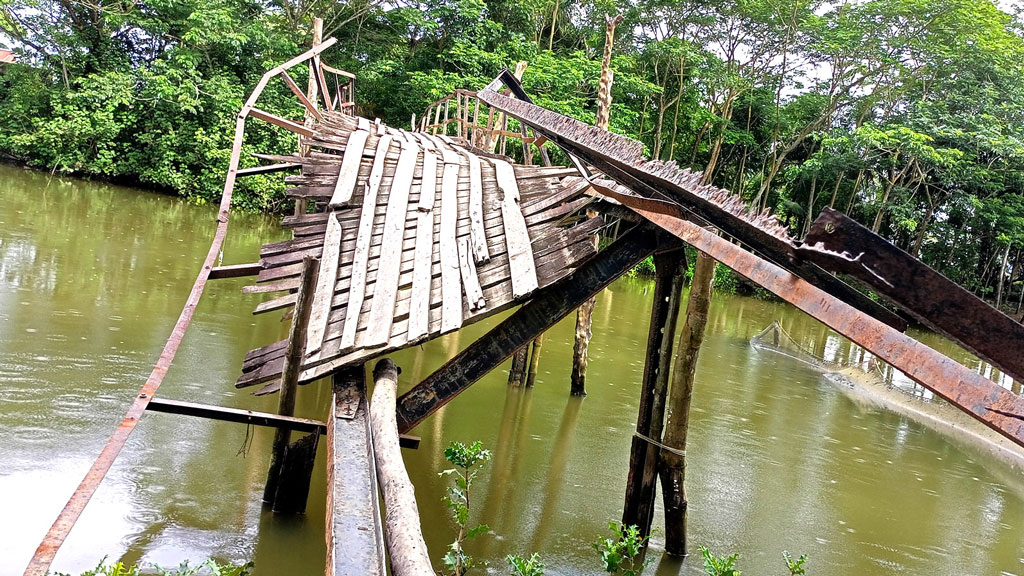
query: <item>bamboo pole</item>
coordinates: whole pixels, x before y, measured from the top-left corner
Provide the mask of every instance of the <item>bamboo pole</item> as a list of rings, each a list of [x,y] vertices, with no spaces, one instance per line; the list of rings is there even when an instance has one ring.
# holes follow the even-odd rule
[[[421,528],[420,520],[413,487],[402,459],[396,419],[396,405],[398,368],[390,358],[379,360],[374,369],[374,387],[370,408],[370,423],[377,475],[385,506],[385,538],[391,563],[393,576],[434,576]]]
[[[572,370],[571,371],[571,395],[586,395],[585,383],[588,360],[589,345],[592,334],[592,316],[596,301],[596,296],[581,304],[577,312]],[[606,15],[606,39],[602,65],[599,94],[597,121],[598,128],[608,131],[609,125],[609,118],[611,102],[611,87],[613,79],[610,63],[614,37],[615,26],[622,20],[621,15],[613,18]],[[594,237],[595,247],[599,240]],[[588,217],[592,217],[591,213],[588,209]]]
[[[533,341],[526,381],[526,387],[530,388],[534,386],[535,380],[539,365],[539,361],[543,343],[544,335],[542,334]]]

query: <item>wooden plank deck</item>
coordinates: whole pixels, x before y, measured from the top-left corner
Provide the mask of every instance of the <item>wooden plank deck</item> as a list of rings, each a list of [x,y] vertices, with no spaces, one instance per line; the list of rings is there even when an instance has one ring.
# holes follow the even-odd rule
[[[438,336],[527,300],[532,292],[563,279],[596,252],[589,238],[603,224],[598,218],[566,227],[567,218],[585,204],[585,184],[564,169],[516,165],[501,157],[482,156],[464,140],[403,131],[328,111],[306,141],[314,150],[309,157],[275,156],[266,159],[299,164],[302,172],[285,178],[290,196],[316,201],[319,212],[286,217],[283,224],[293,230],[293,240],[263,245],[257,283],[244,289],[251,293],[280,292],[256,306],[256,314],[294,306],[302,258],[308,255],[330,259],[319,279],[311,333],[300,379],[304,383],[388,352]],[[263,385],[256,393],[276,392],[283,363],[285,344],[282,340],[252,351],[246,357],[236,387]]]

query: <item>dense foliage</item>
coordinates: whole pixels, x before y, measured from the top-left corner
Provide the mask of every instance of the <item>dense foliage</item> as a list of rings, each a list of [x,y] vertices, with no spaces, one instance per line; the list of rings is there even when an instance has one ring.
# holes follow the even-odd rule
[[[615,43],[612,130],[640,139],[651,155],[710,172],[713,182],[742,195],[750,204],[774,209],[798,237],[825,205],[846,212],[977,293],[1003,301],[1021,279],[1024,232],[1024,49],[1021,20],[985,0],[778,0],[665,1],[657,0],[426,0],[416,3],[382,0],[205,0],[0,0],[0,39],[18,52],[22,64],[6,66],[0,74],[0,152],[51,170],[131,180],[206,201],[218,197],[235,114],[262,71],[309,45],[312,14],[326,18],[325,35],[338,37],[339,45],[326,60],[359,75],[357,99],[365,114],[399,125],[454,88],[478,88],[505,66],[527,60],[526,88],[542,105],[593,122],[606,12],[623,14]],[[258,177],[244,181],[238,204],[247,209],[275,209],[282,200],[280,178]],[[279,131],[263,128],[250,131],[247,151],[291,151],[296,143]],[[284,89],[274,83],[262,107],[296,117]]]

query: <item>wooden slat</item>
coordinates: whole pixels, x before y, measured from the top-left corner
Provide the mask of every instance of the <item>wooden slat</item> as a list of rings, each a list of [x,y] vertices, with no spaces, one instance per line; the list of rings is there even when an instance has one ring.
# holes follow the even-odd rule
[[[294,133],[304,136],[309,137],[313,136],[314,132],[311,128],[306,127],[303,125],[280,117],[257,108],[250,108],[249,115],[285,129]]]
[[[491,159],[491,163],[495,166],[497,184],[504,194],[501,206],[504,225],[506,245],[512,271],[513,297],[519,298],[536,290],[539,285],[529,236],[526,223],[519,205],[519,190],[511,164],[504,161]]]
[[[270,165],[258,166],[240,169],[236,172],[236,176],[242,177],[251,175],[266,174],[290,170],[301,167],[301,164],[288,162]]]
[[[339,263],[342,235],[342,226],[333,210],[329,216],[326,234],[321,253],[321,258],[308,328],[306,334],[306,342],[305,355],[318,358],[329,318],[330,304],[334,293]]]
[[[334,190],[329,205],[335,208],[342,207],[350,202],[354,191],[362,158],[364,146],[369,135],[368,131],[359,130],[351,133],[345,153],[338,174]]]
[[[437,158],[432,152],[423,151],[423,174],[420,187],[420,195],[417,207],[418,213],[417,217],[413,279],[409,321],[409,341],[415,341],[427,334],[429,319],[431,272],[432,264],[433,230],[434,220],[432,210],[437,190]]]
[[[342,349],[348,349],[354,345],[358,319],[358,312],[361,308],[365,294],[367,264],[373,231],[373,221],[378,192],[383,175],[386,154],[392,142],[392,136],[384,135],[378,142],[375,159],[365,188],[353,263],[351,270],[351,285],[349,295],[349,310],[356,310],[356,314],[347,314],[341,342]]]
[[[478,309],[483,308],[486,304],[477,274],[476,266],[474,265],[471,251],[469,238],[464,238],[459,244],[459,259],[461,276],[467,300],[470,310],[474,311]]]
[[[218,279],[244,277],[257,275],[263,269],[260,263],[247,263],[243,264],[213,267],[210,272],[209,279]]]
[[[308,112],[318,120],[322,120],[323,116],[314,104],[312,103],[286,71],[282,70],[279,75],[289,88],[299,100]]]
[[[410,191],[419,148],[404,143],[390,190],[387,210],[384,225],[384,232],[376,287],[372,301],[368,328],[364,346],[369,347],[377,347],[386,344],[389,338],[394,317],[394,307],[398,289],[398,278],[401,261],[402,241]]]
[[[334,108],[323,72],[321,60],[319,55],[313,57],[313,63],[312,68],[315,80],[319,88],[320,95],[325,107],[329,111],[333,111]]]
[[[463,149],[463,153],[468,160],[470,189],[469,198],[469,216],[471,224],[471,245],[475,262],[480,263],[486,262],[489,258],[487,249],[483,224],[483,201],[481,167],[481,162],[479,157],[472,153]],[[447,141],[451,142],[447,137],[443,137]]]

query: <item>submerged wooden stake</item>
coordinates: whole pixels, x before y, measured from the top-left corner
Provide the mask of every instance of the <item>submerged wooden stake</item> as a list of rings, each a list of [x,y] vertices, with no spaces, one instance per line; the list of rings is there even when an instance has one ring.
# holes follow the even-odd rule
[[[529,351],[529,344],[523,346],[514,353],[512,357],[512,362],[509,374],[508,384],[513,387],[520,387],[524,385]]]
[[[685,277],[686,259],[682,247],[668,252],[662,252],[654,255],[656,274],[646,355],[635,435],[632,440],[622,524],[639,526],[641,536],[649,536],[652,525],[658,475],[659,449],[642,436],[661,442],[664,423],[665,399],[670,371],[676,326]]]
[[[526,380],[526,387],[533,387],[535,382],[536,376],[539,366],[539,361],[543,343],[544,335],[540,334],[533,342],[532,347]]]
[[[685,489],[685,453],[688,431],[690,407],[695,370],[707,320],[711,296],[711,290],[716,262],[708,255],[698,251],[687,307],[687,315],[680,334],[668,403],[668,418],[662,443],[673,450],[661,450],[662,467],[660,471],[665,513],[665,550],[668,555],[682,556],[686,555],[686,538],[687,504]]]
[[[421,529],[420,520],[413,487],[403,462],[400,449],[396,417],[396,404],[398,368],[390,358],[379,360],[374,369],[374,387],[370,408],[370,422],[377,475],[385,506],[385,538],[394,576],[434,576]]]
[[[291,325],[282,375],[278,414],[285,416],[293,416],[296,402],[298,380],[302,362],[307,331],[317,277],[318,261],[309,256],[303,258],[298,297],[295,307]],[[290,429],[278,428],[275,433],[270,467],[263,497],[264,502],[271,503],[275,500],[281,468],[284,462],[284,454],[290,439]]]

